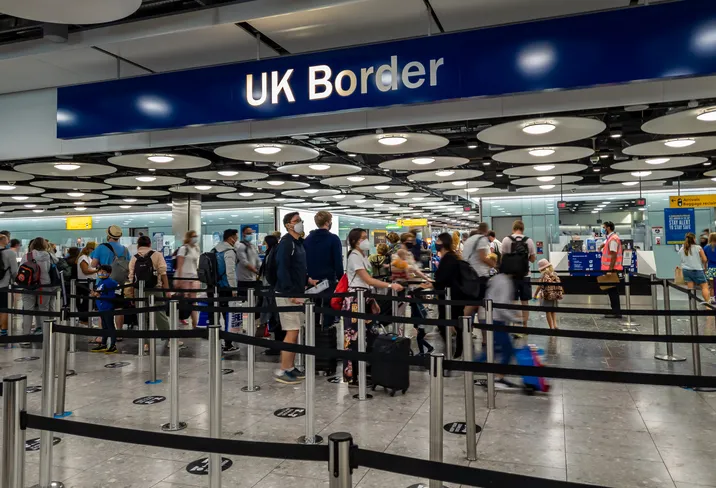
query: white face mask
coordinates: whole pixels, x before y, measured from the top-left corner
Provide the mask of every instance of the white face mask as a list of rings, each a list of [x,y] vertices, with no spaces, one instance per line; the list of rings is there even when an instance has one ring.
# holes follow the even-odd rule
[[[299,222],[295,224],[294,225],[294,229],[292,230],[298,234],[302,234],[304,230],[303,222]]]
[[[359,243],[359,249],[365,252],[365,251],[369,251],[371,247],[368,239],[365,239]]]
[[[196,245],[199,241],[198,235],[190,239],[190,243],[194,245]]]

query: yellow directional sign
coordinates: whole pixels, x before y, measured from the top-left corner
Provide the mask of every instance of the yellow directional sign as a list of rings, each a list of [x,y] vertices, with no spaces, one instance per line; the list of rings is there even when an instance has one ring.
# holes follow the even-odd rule
[[[424,219],[401,219],[397,220],[397,225],[403,227],[420,227],[428,225],[428,220],[423,218]]]
[[[712,207],[716,207],[716,194],[708,194],[706,195],[692,195],[670,196],[670,208],[691,208]]]
[[[92,216],[78,216],[76,217],[68,217],[66,220],[66,230],[87,230],[92,229]]]

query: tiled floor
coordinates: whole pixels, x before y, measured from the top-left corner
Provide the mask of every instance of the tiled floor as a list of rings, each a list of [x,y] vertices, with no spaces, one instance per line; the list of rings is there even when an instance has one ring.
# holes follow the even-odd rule
[[[477,443],[478,461],[467,462],[464,436],[444,433],[444,462],[540,477],[618,487],[716,487],[716,393],[701,393],[673,387],[554,381],[550,394],[530,397],[518,392],[498,393],[496,410],[487,410],[485,392],[476,388],[477,423],[483,428]],[[361,447],[419,458],[428,458],[429,393],[427,373],[412,370],[409,393],[392,398],[378,390],[371,401],[358,403],[345,385],[330,383],[320,376],[316,381],[316,427],[324,437],[333,432],[349,431]],[[84,439],[58,434],[62,440],[54,449],[54,476],[69,488],[124,487],[182,488],[207,485],[207,477],[187,473],[186,465],[204,454]],[[78,373],[67,380],[67,409],[73,411],[72,420],[157,431],[169,418],[169,402],[146,406],[131,403],[141,395],[169,395],[169,384],[145,385],[148,359],[128,354],[106,356],[81,351],[71,355],[69,367]],[[246,394],[239,389],[247,383],[243,350],[238,360],[226,359],[223,366],[236,371],[223,377],[223,437],[233,439],[293,442],[304,432],[303,418],[281,419],[272,414],[280,407],[305,406],[304,386],[283,386],[272,381],[272,358],[259,354],[256,377],[263,390]],[[652,359],[656,348],[652,343],[619,343],[533,336],[530,340],[545,348],[547,360],[552,365],[598,369],[692,374],[691,345],[675,345],[675,352],[689,358],[685,363],[666,363]],[[327,464],[229,456],[234,465],[223,474],[223,486],[301,488],[327,487]],[[180,355],[180,416],[190,427],[177,435],[208,436],[207,342],[191,339]],[[14,362],[19,357],[39,354],[39,350],[0,349],[1,375],[27,373],[30,385],[40,385],[40,361]],[[353,477],[354,485],[361,488],[404,487],[427,481],[359,467]],[[455,375],[445,379],[444,422],[464,420],[463,378]],[[559,316],[562,328],[601,330],[620,330],[619,322],[592,316]],[[39,452],[27,452],[26,486],[37,483]],[[711,345],[701,348],[704,375],[716,375],[716,356]],[[41,392],[28,395],[28,410],[39,413]],[[640,333],[651,333],[651,317],[637,317]],[[674,333],[684,333],[688,328],[688,320],[674,319]],[[158,358],[160,377],[167,380],[168,357]],[[127,340],[119,345],[125,353],[136,351],[136,344]],[[544,314],[533,314],[531,325],[545,326]],[[130,365],[117,369],[104,368],[105,363],[127,361]],[[714,333],[713,324],[702,319],[701,333]],[[439,347],[441,338],[434,332],[427,338]],[[38,432],[28,431],[28,439],[40,436]]]

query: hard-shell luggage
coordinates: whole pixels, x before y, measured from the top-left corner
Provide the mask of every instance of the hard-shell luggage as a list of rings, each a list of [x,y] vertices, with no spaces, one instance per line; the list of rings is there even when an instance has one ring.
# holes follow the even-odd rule
[[[542,367],[543,365],[541,358],[544,354],[544,351],[533,344],[529,344],[516,351],[516,359],[519,366],[533,366]],[[533,377],[525,376],[523,377],[524,391],[529,395],[534,394],[534,392],[549,392],[550,385],[544,377]]]
[[[337,342],[337,331],[335,326],[332,326],[324,328],[318,328],[316,331],[315,345],[319,348],[324,348],[335,349]],[[335,374],[337,367],[337,360],[334,358],[323,358],[316,355],[315,364],[315,371],[322,373],[326,376],[331,376]]]
[[[409,387],[409,366],[406,362],[402,363],[388,362],[376,362],[371,366],[372,378],[372,389],[375,390],[377,386],[381,386],[390,391],[390,395],[394,396],[396,391],[402,391],[404,395]],[[410,339],[398,336],[394,334],[377,335],[372,346],[372,352],[376,354],[382,354],[394,356],[407,361],[411,354]]]

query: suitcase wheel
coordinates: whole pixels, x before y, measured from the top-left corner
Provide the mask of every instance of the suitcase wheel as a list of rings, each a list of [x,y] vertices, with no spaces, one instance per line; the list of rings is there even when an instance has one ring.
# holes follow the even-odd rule
[[[402,392],[403,395],[405,395],[407,391],[407,389],[403,389]]]
[[[534,395],[536,390],[534,386],[530,385],[525,385],[523,389],[526,395],[531,396],[533,396]]]
[[[372,385],[372,391],[375,391],[376,389],[376,385]]]
[[[395,396],[396,390],[391,390],[390,392],[390,396],[393,397]]]

